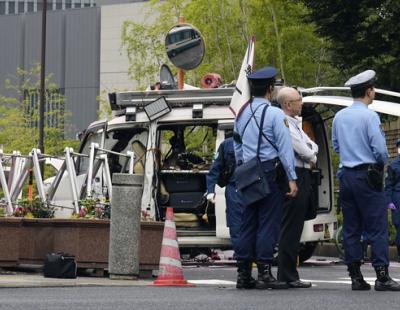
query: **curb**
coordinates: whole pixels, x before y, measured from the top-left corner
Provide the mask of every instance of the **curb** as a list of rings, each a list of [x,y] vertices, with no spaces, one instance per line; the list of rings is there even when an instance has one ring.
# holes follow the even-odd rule
[[[2,274],[0,277],[0,288],[19,288],[50,287],[84,287],[115,286],[119,286],[123,287],[132,286],[146,286],[152,284],[153,280],[112,280],[108,278],[79,277],[75,279],[54,279],[44,278],[42,274],[29,274],[29,275],[22,273],[15,273],[6,275]]]

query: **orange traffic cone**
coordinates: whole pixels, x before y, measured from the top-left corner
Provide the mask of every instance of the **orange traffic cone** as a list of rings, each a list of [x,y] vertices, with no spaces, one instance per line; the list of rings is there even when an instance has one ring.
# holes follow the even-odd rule
[[[176,226],[175,226],[173,210],[172,207],[168,207],[166,211],[166,218],[164,226],[163,238],[160,256],[159,272],[157,280],[154,281],[153,285],[156,286],[195,286],[189,283],[184,279],[180,257],[179,247],[177,241]]]

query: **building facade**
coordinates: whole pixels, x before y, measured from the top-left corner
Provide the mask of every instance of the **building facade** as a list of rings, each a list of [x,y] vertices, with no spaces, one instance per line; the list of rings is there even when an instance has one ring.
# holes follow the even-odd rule
[[[79,8],[92,7],[97,6],[118,4],[140,2],[146,2],[141,0],[47,0],[47,10],[65,10]],[[0,0],[0,15],[7,15],[29,13],[42,11],[43,5],[43,0]]]
[[[120,34],[123,21],[133,17],[136,21],[142,19],[146,1],[76,0],[48,0],[46,48],[46,76],[52,74],[52,81],[58,85],[60,93],[64,95],[66,99],[63,109],[68,112],[64,130],[66,137],[71,138],[75,137],[77,133],[83,130],[92,122],[98,118],[99,94],[111,91],[125,89],[132,85],[127,74],[128,62],[120,50]],[[4,82],[7,78],[15,83],[21,83],[16,73],[18,67],[27,71],[40,63],[41,44],[42,0],[0,0],[0,94],[9,95],[4,87]],[[38,96],[33,96],[32,101],[38,100]]]

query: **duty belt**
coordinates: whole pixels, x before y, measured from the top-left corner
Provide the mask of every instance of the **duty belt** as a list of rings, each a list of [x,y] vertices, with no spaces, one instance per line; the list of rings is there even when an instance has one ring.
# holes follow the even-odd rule
[[[262,167],[267,170],[271,170],[275,169],[276,166],[279,160],[279,158],[274,158],[274,159],[263,161],[261,163]]]
[[[361,164],[353,167],[344,167],[345,169],[354,170],[368,170],[368,168],[372,165],[374,164]]]

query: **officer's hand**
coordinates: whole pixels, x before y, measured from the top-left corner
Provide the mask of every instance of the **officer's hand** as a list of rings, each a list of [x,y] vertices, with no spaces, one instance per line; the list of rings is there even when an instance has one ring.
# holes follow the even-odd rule
[[[211,193],[207,194],[207,197],[206,197],[209,202],[214,203],[215,203],[215,193]]]
[[[289,188],[290,190],[287,194],[286,192],[286,196],[291,197],[289,198],[293,198],[297,195],[298,189],[296,182],[297,181],[292,180],[290,181],[289,182]]]

